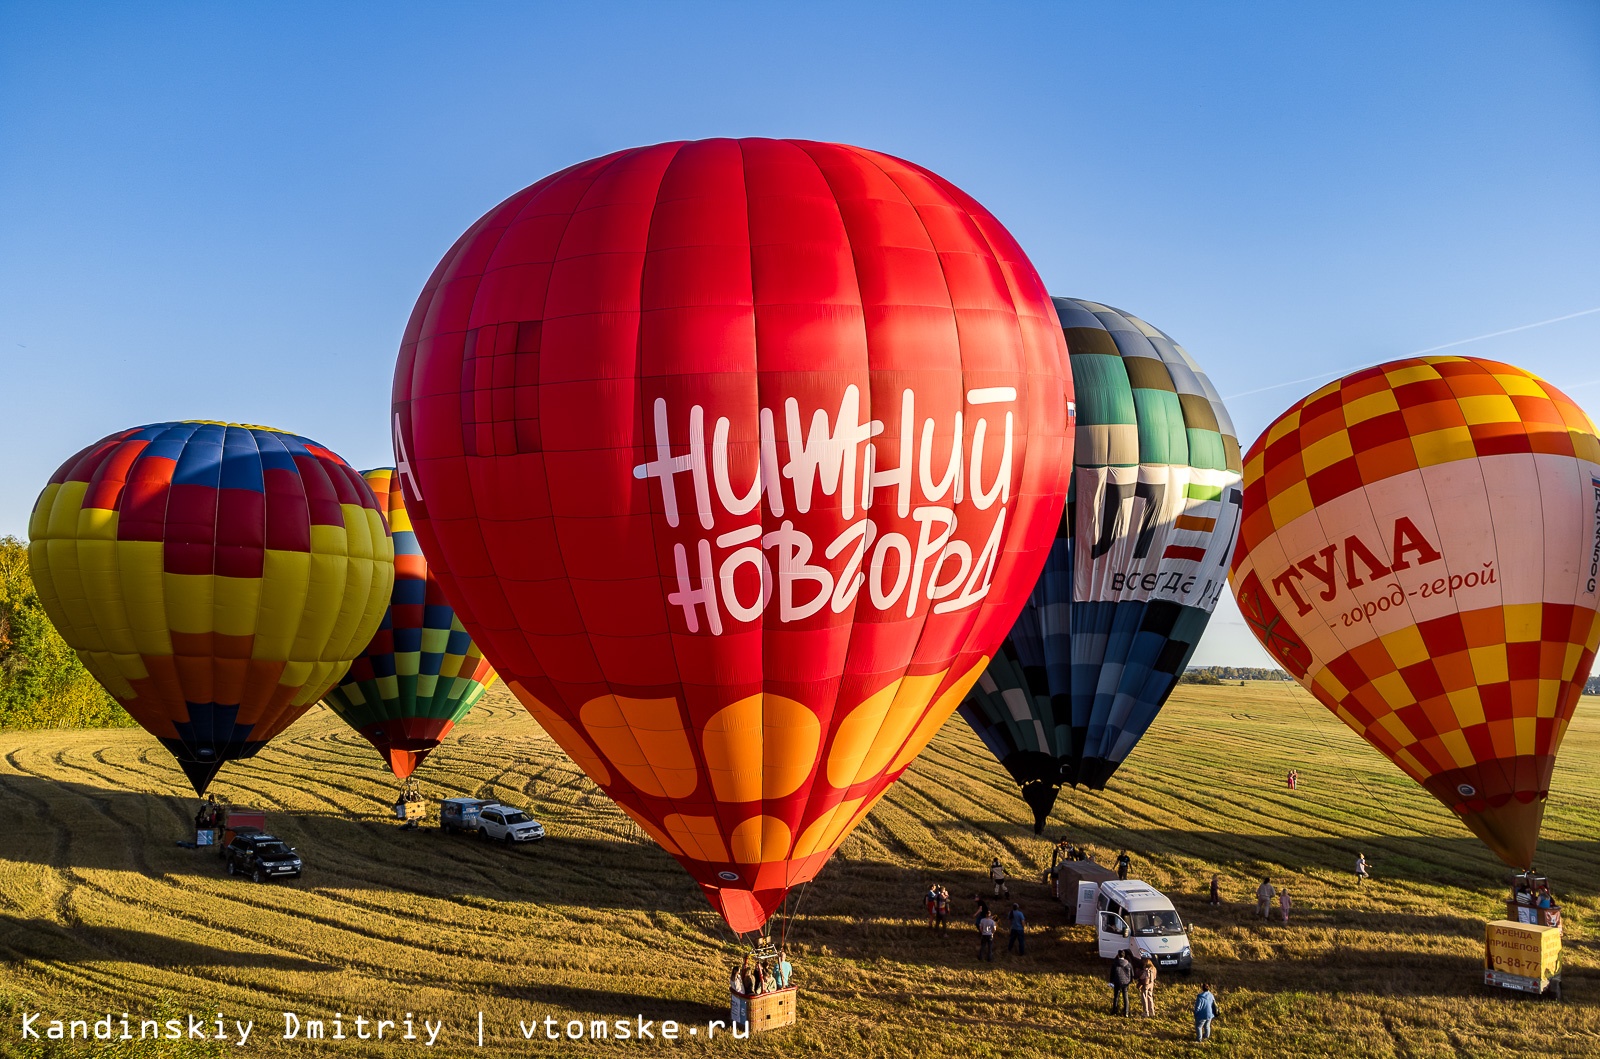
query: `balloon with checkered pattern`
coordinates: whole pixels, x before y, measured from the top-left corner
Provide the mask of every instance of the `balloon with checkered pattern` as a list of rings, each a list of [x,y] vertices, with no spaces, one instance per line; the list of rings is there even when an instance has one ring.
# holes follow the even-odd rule
[[[461,624],[437,580],[431,576],[404,505],[403,492],[394,467],[362,471],[388,523],[394,546],[395,578],[391,601],[379,630],[337,685],[324,698],[325,703],[373,744],[396,778],[407,779],[492,685],[494,673]]]
[[[1600,632],[1600,442],[1586,413],[1552,385],[1510,364],[1465,357],[1420,357],[1383,364],[1328,383],[1291,407],[1258,438],[1245,458],[1243,522],[1230,580],[1248,624],[1270,654],[1337,716],[1448,807],[1509,866],[1531,867],[1557,752],[1588,677]]]
[[[1055,298],[1075,383],[1077,437],[1068,503],[1042,574],[1002,648],[959,708],[962,715],[1019,784],[1039,834],[1063,784],[1102,789],[1157,716],[1189,661],[1221,593],[1237,533],[1240,507],[1240,450],[1232,423],[1214,386],[1188,353],[1169,336],[1129,313],[1084,300]]]
[[[251,757],[323,696],[376,631],[388,604],[394,573],[391,540],[372,490],[340,456],[306,438],[265,427],[193,421],[155,424],[114,433],[66,460],[38,497],[30,521],[30,565],[41,603],[63,637],[112,696],[174,755],[197,793],[202,793],[225,761]]]

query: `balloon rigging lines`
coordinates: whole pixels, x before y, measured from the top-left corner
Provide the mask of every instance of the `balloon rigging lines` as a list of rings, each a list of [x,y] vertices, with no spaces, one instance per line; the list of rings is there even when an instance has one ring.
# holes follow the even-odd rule
[[[1600,306],[1587,309],[1539,321],[1429,347],[1406,354],[1397,359],[1404,359],[1540,327],[1600,312]],[[1318,381],[1350,373],[1369,365],[1357,364],[1349,367],[1270,385],[1229,395],[1223,400],[1232,400],[1300,384]],[[1579,385],[1589,385],[1600,381],[1596,379]]]

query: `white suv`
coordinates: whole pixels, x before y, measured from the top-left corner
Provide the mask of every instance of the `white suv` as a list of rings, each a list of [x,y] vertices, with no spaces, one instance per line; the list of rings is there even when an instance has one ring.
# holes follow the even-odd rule
[[[508,846],[515,842],[541,842],[545,836],[544,827],[522,810],[500,804],[484,806],[478,813],[479,835],[487,840],[500,840]]]

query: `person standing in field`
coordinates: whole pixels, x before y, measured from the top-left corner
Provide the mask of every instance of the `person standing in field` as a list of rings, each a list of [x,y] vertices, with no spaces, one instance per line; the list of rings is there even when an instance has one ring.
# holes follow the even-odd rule
[[[1025,955],[1025,930],[1026,918],[1018,903],[1013,903],[1009,915],[1009,927],[1008,952],[1015,950],[1019,956]]]
[[[1210,983],[1205,983],[1200,994],[1196,999],[1193,1010],[1197,1041],[1207,1041],[1211,1035],[1211,1024],[1218,1014],[1216,999]]]
[[[1265,921],[1268,917],[1270,904],[1275,896],[1275,891],[1270,882],[1270,877],[1264,877],[1257,891],[1257,914]]]
[[[1214,872],[1210,886],[1209,904],[1213,906],[1217,906],[1221,904],[1220,888],[1220,874]]]
[[[1128,949],[1121,950],[1112,962],[1108,975],[1108,980],[1113,990],[1111,1013],[1115,1015],[1120,1013],[1125,1018],[1128,1014],[1128,989],[1134,978],[1134,971],[1128,956]]]
[[[1361,886],[1364,881],[1369,878],[1367,862],[1364,853],[1358,853],[1355,864],[1354,872],[1357,886]]]
[[[998,857],[995,857],[990,869],[990,877],[993,884],[993,896],[997,898],[1010,895],[1007,883],[1007,875]]]
[[[1157,967],[1155,961],[1150,956],[1146,955],[1141,962],[1137,972],[1136,981],[1138,985],[1143,1014],[1145,1018],[1154,1017],[1155,1011],[1154,995],[1157,976]]]
[[[994,936],[997,925],[994,919],[985,907],[982,917],[978,920],[978,929],[980,937],[980,942],[977,959],[993,962],[993,946]]]
[[[936,884],[931,884],[925,896],[925,907],[929,929],[936,928],[938,888]]]
[[[949,891],[941,885],[937,889],[937,893],[935,911],[937,928],[942,931],[947,930],[950,905]]]
[[[1119,880],[1126,881],[1131,865],[1131,859],[1126,850],[1122,850],[1119,855],[1115,863],[1118,873]]]
[[[1283,923],[1286,927],[1290,920],[1292,903],[1288,889],[1286,887],[1279,890],[1278,900],[1281,917]]]
[[[1059,898],[1059,879],[1061,863],[1067,858],[1071,848],[1067,839],[1063,837],[1058,839],[1053,848],[1050,868],[1044,874],[1044,881],[1051,886],[1052,896]]]

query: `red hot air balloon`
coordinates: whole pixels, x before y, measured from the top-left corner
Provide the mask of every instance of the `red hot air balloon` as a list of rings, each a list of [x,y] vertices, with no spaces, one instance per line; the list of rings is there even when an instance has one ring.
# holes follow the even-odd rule
[[[395,447],[422,550],[470,634],[535,718],[614,800],[688,869],[736,932],[759,929],[794,885],[807,881],[949,716],[1003,638],[1037,574],[1060,517],[1071,460],[1070,377],[1057,318],[1037,274],[1006,230],[970,197],[926,169],[861,148],[801,141],[715,140],[632,149],[568,168],[511,197],[475,224],[441,262],[420,298],[401,348],[394,392]]]

